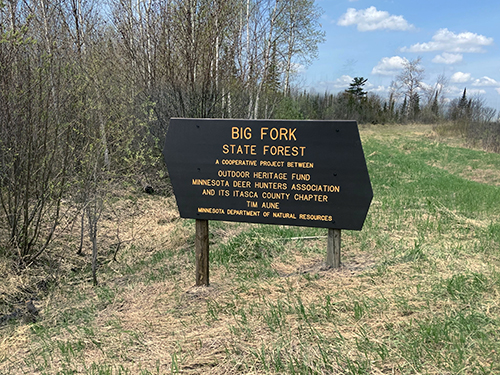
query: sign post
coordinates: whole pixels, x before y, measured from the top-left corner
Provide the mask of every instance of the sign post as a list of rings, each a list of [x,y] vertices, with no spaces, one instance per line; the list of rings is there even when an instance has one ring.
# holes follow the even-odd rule
[[[340,259],[341,249],[341,229],[328,229],[327,249],[326,266],[329,268],[339,268],[341,263]]]
[[[170,123],[164,149],[164,154],[181,217],[197,219],[197,241],[205,236],[201,222],[206,222],[206,253],[197,257],[197,283],[208,285],[208,220],[216,220],[299,226],[322,227],[329,229],[327,267],[340,267],[340,229],[361,230],[369,208],[373,194],[356,121],[304,121],[270,120],[174,119]]]
[[[196,220],[195,254],[196,258],[196,286],[209,285],[209,227],[208,220]]]

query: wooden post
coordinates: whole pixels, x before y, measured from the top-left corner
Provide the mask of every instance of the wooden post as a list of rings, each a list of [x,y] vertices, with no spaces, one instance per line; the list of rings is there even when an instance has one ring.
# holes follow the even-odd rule
[[[328,232],[327,254],[326,265],[329,268],[340,268],[340,263],[341,241],[341,229],[329,229]]]
[[[199,286],[203,285],[208,286],[209,284],[209,229],[208,220],[196,220],[196,237],[195,241],[196,263],[196,285]]]

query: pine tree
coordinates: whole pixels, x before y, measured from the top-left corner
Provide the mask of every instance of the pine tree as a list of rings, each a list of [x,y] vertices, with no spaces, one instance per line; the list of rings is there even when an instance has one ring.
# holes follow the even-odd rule
[[[368,79],[361,77],[355,77],[351,83],[350,82],[349,88],[345,91],[354,97],[357,101],[359,101],[364,98],[366,98],[367,92],[363,90],[363,86],[365,85]]]

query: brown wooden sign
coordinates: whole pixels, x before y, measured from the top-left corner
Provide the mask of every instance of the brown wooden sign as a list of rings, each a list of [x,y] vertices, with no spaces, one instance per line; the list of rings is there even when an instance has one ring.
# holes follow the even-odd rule
[[[170,122],[164,149],[164,155],[178,205],[181,217],[202,220],[217,220],[361,230],[371,202],[373,195],[356,121],[296,121],[262,120],[180,119],[173,118]]]

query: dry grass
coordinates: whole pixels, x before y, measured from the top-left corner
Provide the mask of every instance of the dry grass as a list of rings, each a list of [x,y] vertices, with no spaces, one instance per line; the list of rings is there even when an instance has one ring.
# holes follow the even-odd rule
[[[483,169],[479,168],[474,168],[471,166],[465,166],[459,174],[459,175],[465,179],[485,184],[489,184],[497,186],[500,186],[500,172],[498,169],[490,168]],[[452,172],[461,167],[456,165],[454,166],[449,165],[443,166],[435,162],[431,164],[434,167],[441,168],[448,171]]]
[[[74,227],[55,242],[50,255],[62,258],[51,276],[45,267],[14,274],[5,260],[0,263],[0,272],[7,274],[1,290],[4,306],[16,304],[18,296],[11,291],[54,277],[52,287],[35,302],[41,316],[36,324],[11,323],[0,327],[0,374],[60,374],[73,373],[96,374],[154,374],[158,373],[227,374],[300,373],[334,374],[339,373],[401,374],[405,373],[452,374],[458,354],[447,346],[432,342],[432,337],[418,341],[424,327],[451,324],[455,316],[485,316],[484,325],[479,328],[488,335],[498,330],[500,280],[498,243],[483,237],[492,222],[481,216],[464,216],[461,211],[433,199],[429,204],[398,211],[387,198],[376,196],[370,211],[370,221],[363,232],[343,232],[343,267],[335,271],[322,268],[326,241],[319,235],[312,239],[284,241],[269,259],[211,265],[211,286],[194,287],[193,223],[180,219],[172,197],[138,195],[125,191],[110,201],[101,221],[99,287],[91,287],[88,249],[84,257],[74,256],[79,242],[78,227]],[[486,369],[498,369],[498,342],[493,338],[477,342],[478,349],[467,349],[461,374],[474,373],[480,364]],[[371,127],[362,131],[363,138],[390,143],[405,137],[416,139],[427,138],[432,130],[427,127],[392,129]],[[261,227],[249,224],[225,223],[211,227],[213,252],[221,245],[230,246],[231,239]],[[486,281],[475,290],[468,284],[453,297],[453,281],[477,275]],[[366,159],[376,167],[381,152],[374,150]],[[375,181],[377,192],[387,190],[382,182]],[[440,231],[436,228],[448,222],[453,229]],[[479,339],[475,336],[467,340],[472,348]],[[262,276],[248,276],[253,266]],[[485,173],[484,183],[495,184]],[[450,340],[459,333],[451,329]],[[498,246],[479,251],[480,246]],[[420,352],[427,345],[431,353]],[[112,260],[119,244],[116,261]]]

